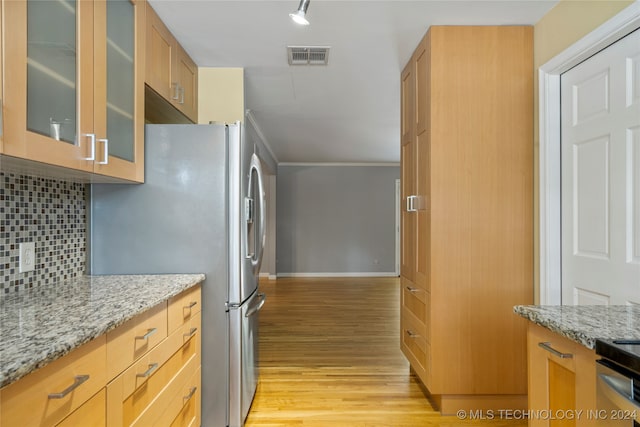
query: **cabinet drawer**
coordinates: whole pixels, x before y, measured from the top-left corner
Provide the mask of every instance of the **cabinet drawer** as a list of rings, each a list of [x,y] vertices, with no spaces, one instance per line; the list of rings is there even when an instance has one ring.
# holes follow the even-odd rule
[[[401,316],[401,344],[405,354],[413,365],[417,364],[414,369],[419,372],[421,370],[428,373],[428,358],[430,355],[430,347],[425,335],[425,327],[414,321],[403,312]]]
[[[123,395],[128,396],[145,383],[150,378],[152,373],[162,367],[180,348],[186,354],[194,351],[199,352],[199,342],[195,338],[199,338],[201,324],[199,312],[188,321],[177,330],[172,333],[161,343],[142,357],[121,375],[123,387]],[[150,373],[147,375],[142,375],[146,372]]]
[[[430,296],[428,292],[423,289],[409,285],[405,285],[402,289],[402,308],[413,315],[416,320],[426,325],[429,320],[429,304]]]
[[[80,426],[85,427],[104,427],[106,424],[106,391],[103,387],[101,391],[86,402],[60,423],[56,427],[76,427]]]
[[[109,361],[107,368],[108,379],[112,379],[122,372],[135,361],[141,357],[150,350],[167,337],[167,312],[166,303],[162,303],[157,306],[134,318],[117,328],[107,334],[107,357]]]
[[[175,410],[174,407],[179,407],[182,405],[178,414],[171,423],[169,427],[195,427],[200,426],[201,422],[200,416],[201,410],[201,370],[199,367],[184,386],[183,384],[182,391],[172,401],[172,407],[167,409],[167,415],[162,417],[161,421],[169,421]]]
[[[169,333],[181,326],[193,316],[201,311],[201,286],[197,285],[185,291],[169,300],[168,309],[168,328]]]
[[[108,424],[112,426],[131,425],[154,404],[157,397],[182,369],[193,360],[196,364],[200,365],[200,314],[198,313],[181,327],[175,331],[160,344],[145,355],[107,386]]]
[[[146,408],[137,416],[132,419],[133,423],[125,422],[125,425],[142,427],[160,425],[168,425],[179,413],[187,396],[193,398],[197,389],[194,391],[193,395],[189,396],[195,385],[188,384],[193,375],[200,366],[200,360],[196,357],[190,357],[184,365],[174,366],[168,366],[168,371],[172,370],[172,374],[175,374],[171,380],[165,379],[158,394],[154,394],[154,398]],[[179,359],[186,354],[181,350],[174,355],[175,359]],[[129,400],[135,401],[136,398],[134,393]],[[125,418],[126,420],[127,409],[125,405]],[[172,363],[173,359],[166,363],[168,364]]]
[[[43,368],[30,374],[19,381],[0,390],[0,399],[2,403],[2,411],[0,415],[0,424],[7,426],[19,426],[54,425],[62,420],[88,400],[106,385],[106,352],[105,337],[103,336],[89,342],[76,349],[67,355],[54,361]],[[49,396],[56,393],[65,394],[56,398]]]

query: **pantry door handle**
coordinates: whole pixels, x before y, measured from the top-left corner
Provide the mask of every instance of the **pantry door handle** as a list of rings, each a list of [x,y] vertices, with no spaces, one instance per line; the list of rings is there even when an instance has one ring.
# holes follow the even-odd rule
[[[563,353],[551,347],[551,343],[549,342],[540,342],[539,341],[538,346],[542,348],[556,356],[563,359],[568,359],[573,358],[573,354],[567,353]]]
[[[59,399],[63,398],[89,379],[91,377],[88,375],[79,375],[74,377],[74,383],[61,392],[57,393],[52,393],[48,395],[48,399]]]
[[[150,328],[152,329],[148,329],[146,333],[144,335],[135,337],[136,340],[148,340],[151,336],[157,332],[157,328]]]

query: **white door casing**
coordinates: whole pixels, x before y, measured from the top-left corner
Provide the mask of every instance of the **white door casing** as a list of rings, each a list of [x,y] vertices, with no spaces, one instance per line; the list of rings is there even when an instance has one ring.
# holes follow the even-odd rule
[[[560,164],[560,141],[561,137],[560,114],[560,75],[640,27],[640,0],[638,0],[627,7],[615,16],[540,67],[538,71],[539,77],[539,223],[540,248],[539,269],[539,304],[557,305],[561,303],[561,271]]]
[[[640,204],[638,195],[640,163],[637,158],[640,147],[640,30],[637,30],[561,75],[561,131],[562,299],[562,304],[615,304],[638,303],[640,299]]]

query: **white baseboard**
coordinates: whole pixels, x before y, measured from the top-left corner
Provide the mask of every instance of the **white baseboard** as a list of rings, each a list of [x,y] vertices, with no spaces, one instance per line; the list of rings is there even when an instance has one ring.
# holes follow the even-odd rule
[[[277,276],[273,274],[267,273],[259,273],[259,278],[265,278],[269,280],[276,280]]]
[[[295,272],[293,273],[277,273],[277,277],[344,277],[398,277],[397,273],[393,272],[321,272],[309,273]]]

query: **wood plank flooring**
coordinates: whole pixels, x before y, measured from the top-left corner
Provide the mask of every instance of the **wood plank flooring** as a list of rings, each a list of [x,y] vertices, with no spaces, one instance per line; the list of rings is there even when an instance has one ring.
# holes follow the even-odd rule
[[[410,374],[408,363],[399,348],[399,280],[394,278],[295,279],[286,278],[275,281],[261,281],[261,291],[267,294],[266,304],[260,313],[260,380],[254,402],[245,427],[286,426],[336,427],[376,427],[461,426],[476,425],[521,427],[527,425],[526,421],[502,420],[461,420],[456,417],[441,417],[429,404],[416,378]]]

